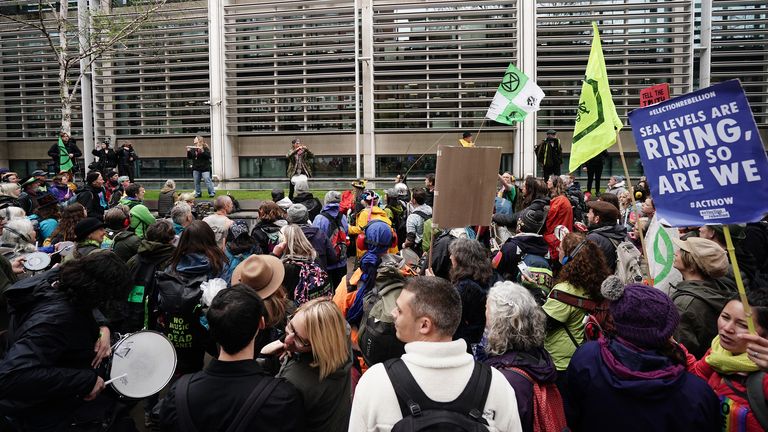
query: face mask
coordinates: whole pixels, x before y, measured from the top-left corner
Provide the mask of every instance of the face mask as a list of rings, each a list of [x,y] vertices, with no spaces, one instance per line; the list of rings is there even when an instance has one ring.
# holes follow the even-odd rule
[[[38,186],[36,189],[37,194],[38,193],[45,192],[45,190],[41,187]]]

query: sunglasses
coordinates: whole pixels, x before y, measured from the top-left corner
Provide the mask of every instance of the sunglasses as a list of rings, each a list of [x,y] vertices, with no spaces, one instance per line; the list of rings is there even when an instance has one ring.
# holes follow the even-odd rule
[[[293,326],[292,321],[293,316],[290,316],[287,323],[286,328],[287,335],[292,335],[297,343],[295,344],[299,347],[304,347],[306,348],[311,347],[311,344],[308,342],[298,334]]]

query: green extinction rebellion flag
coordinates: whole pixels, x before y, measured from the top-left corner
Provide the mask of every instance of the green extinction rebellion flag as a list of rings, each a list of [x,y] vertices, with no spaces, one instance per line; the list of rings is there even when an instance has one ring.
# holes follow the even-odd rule
[[[569,172],[575,171],[584,163],[596,156],[616,142],[617,134],[623,125],[616,111],[611,95],[601,43],[597,25],[593,22],[593,39],[585,76],[579,101],[569,164]]]
[[[520,122],[530,113],[540,110],[539,104],[545,95],[538,85],[512,64],[511,63],[506,71],[488,110],[486,117],[500,123],[511,125],[516,122]]]
[[[59,172],[69,171],[73,168],[73,164],[72,160],[69,155],[68,151],[60,136],[58,142],[58,146],[60,158],[60,165]]]

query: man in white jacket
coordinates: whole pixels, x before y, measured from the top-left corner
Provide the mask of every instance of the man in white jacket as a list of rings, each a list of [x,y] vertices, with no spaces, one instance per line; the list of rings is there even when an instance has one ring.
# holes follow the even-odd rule
[[[443,279],[434,277],[415,277],[408,280],[396,302],[396,307],[393,311],[397,338],[406,343],[402,359],[408,370],[427,397],[436,402],[450,402],[456,400],[468,384],[475,365],[463,339],[452,341],[452,336],[459,324],[461,316],[461,302],[458,294],[451,284]],[[362,377],[357,386],[353,402],[349,427],[349,432],[374,431],[390,431],[395,424],[403,418],[395,392],[384,364],[380,363],[371,367]],[[490,388],[482,413],[490,431],[522,431],[514,390],[498,370],[491,368]]]

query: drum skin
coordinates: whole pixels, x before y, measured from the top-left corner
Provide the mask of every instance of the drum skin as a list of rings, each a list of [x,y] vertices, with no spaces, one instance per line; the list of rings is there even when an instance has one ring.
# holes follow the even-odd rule
[[[110,368],[110,379],[126,374],[127,375],[114,381],[109,385],[119,394],[130,399],[140,399],[158,393],[171,379],[175,370],[177,359],[175,349],[170,341],[163,335],[154,331],[144,330],[125,336],[114,345]]]

